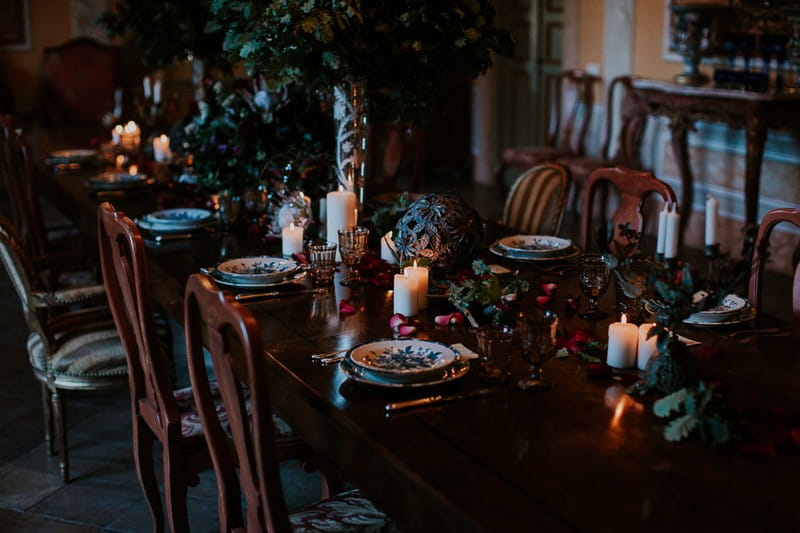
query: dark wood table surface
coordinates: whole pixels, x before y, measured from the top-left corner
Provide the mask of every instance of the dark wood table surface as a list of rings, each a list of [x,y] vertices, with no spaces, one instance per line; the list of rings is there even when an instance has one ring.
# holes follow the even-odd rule
[[[270,367],[274,408],[318,451],[332,458],[349,480],[399,521],[405,531],[527,531],[539,528],[593,530],[620,529],[796,529],[800,524],[797,483],[800,478],[800,453],[795,449],[764,460],[744,453],[738,448],[715,452],[696,440],[670,444],[662,437],[663,422],[652,414],[652,400],[637,401],[626,395],[626,385],[612,379],[590,379],[586,365],[573,357],[549,361],[545,367],[553,389],[534,393],[518,391],[511,382],[500,386],[494,395],[388,416],[383,408],[388,401],[444,392],[473,390],[481,385],[474,368],[463,379],[432,390],[394,391],[360,385],[350,381],[336,365],[324,367],[311,362],[309,355],[390,336],[391,293],[374,287],[355,289],[347,296],[339,285],[324,293],[296,295],[247,305],[261,326]],[[782,409],[796,414],[800,401],[800,360],[795,345],[787,338],[761,339],[744,346],[726,337],[731,330],[693,328],[683,333],[704,343],[693,349],[705,377],[720,382],[729,400],[771,413]],[[183,287],[187,276],[224,258],[251,253],[275,253],[279,246],[217,233],[209,237],[148,246],[154,300],[181,322]],[[62,175],[51,178],[49,194],[77,218],[84,230],[92,231],[94,209],[100,200],[89,194],[78,176]],[[426,326],[420,336],[477,348],[469,328],[438,329],[433,326],[434,315],[452,311],[446,301],[436,301],[418,317]],[[550,277],[532,270],[521,273],[533,282],[554,281],[559,284],[554,309],[563,315],[565,295],[579,293],[574,276]],[[135,217],[153,207],[153,195],[111,199],[116,207]],[[607,323],[588,324],[576,317],[560,317],[564,328],[587,327],[604,340]],[[337,303],[344,295],[358,309],[354,315],[340,316]],[[525,374],[526,365],[517,357],[513,369],[514,381]],[[603,308],[612,310],[613,290],[600,301]],[[720,347],[717,355],[703,356],[702,347]]]

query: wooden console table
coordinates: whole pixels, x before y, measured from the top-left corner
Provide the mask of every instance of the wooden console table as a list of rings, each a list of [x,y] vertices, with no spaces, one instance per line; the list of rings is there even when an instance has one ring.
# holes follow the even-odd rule
[[[690,87],[667,82],[636,78],[633,82],[634,91],[647,113],[654,115],[662,115],[669,118],[672,135],[671,143],[681,176],[680,206],[682,210],[681,233],[685,230],[691,211],[693,195],[693,177],[688,154],[687,133],[693,130],[695,121],[700,120],[725,123],[732,128],[744,128],[746,132],[745,203],[745,217],[748,224],[757,224],[761,168],[766,137],[769,129],[800,129],[800,95],[764,93],[709,87]]]

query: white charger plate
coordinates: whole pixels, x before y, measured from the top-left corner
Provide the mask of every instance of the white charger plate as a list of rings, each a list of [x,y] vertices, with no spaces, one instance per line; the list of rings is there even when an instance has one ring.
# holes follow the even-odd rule
[[[211,269],[207,272],[217,284],[223,287],[240,290],[250,290],[271,288],[292,283],[296,283],[302,280],[306,277],[306,271],[301,271],[297,272],[293,275],[270,282],[244,282],[232,281],[225,278],[215,269]]]
[[[447,383],[458,379],[467,374],[470,368],[470,361],[466,359],[461,359],[446,368],[433,372],[424,379],[413,380],[409,381],[387,378],[355,365],[345,357],[338,366],[345,375],[357,382],[378,387],[400,389],[428,387]]]
[[[536,257],[525,254],[518,254],[502,248],[497,243],[493,243],[489,248],[490,252],[498,256],[516,261],[533,262],[562,261],[572,259],[580,255],[581,251],[574,245],[568,248],[560,255],[553,255]]]

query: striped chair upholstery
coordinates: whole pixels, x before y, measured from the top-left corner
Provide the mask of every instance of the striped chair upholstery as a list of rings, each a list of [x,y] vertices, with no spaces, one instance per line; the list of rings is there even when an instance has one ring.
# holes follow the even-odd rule
[[[69,466],[67,448],[67,429],[64,419],[64,390],[103,390],[127,386],[127,367],[124,352],[107,307],[81,307],[103,292],[101,286],[96,286],[48,291],[44,287],[33,265],[33,261],[15,229],[8,220],[0,216],[0,258],[17,292],[30,332],[27,345],[33,373],[41,385],[48,454],[54,455],[57,444],[60,457],[60,471],[64,482],[69,481]]]
[[[512,229],[521,233],[557,235],[560,229],[569,193],[571,178],[569,171],[560,164],[548,163],[532,167],[521,175],[513,185],[507,197],[503,214],[502,223]]]

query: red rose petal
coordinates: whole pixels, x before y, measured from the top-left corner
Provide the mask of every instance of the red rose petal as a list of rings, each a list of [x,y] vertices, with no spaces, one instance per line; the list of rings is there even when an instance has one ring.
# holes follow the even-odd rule
[[[405,336],[411,336],[415,334],[418,330],[418,328],[414,326],[406,325],[402,325],[397,328],[397,331],[400,335]]]
[[[342,299],[339,303],[339,313],[345,315],[349,315],[354,313],[358,310],[346,301],[347,300]]]

